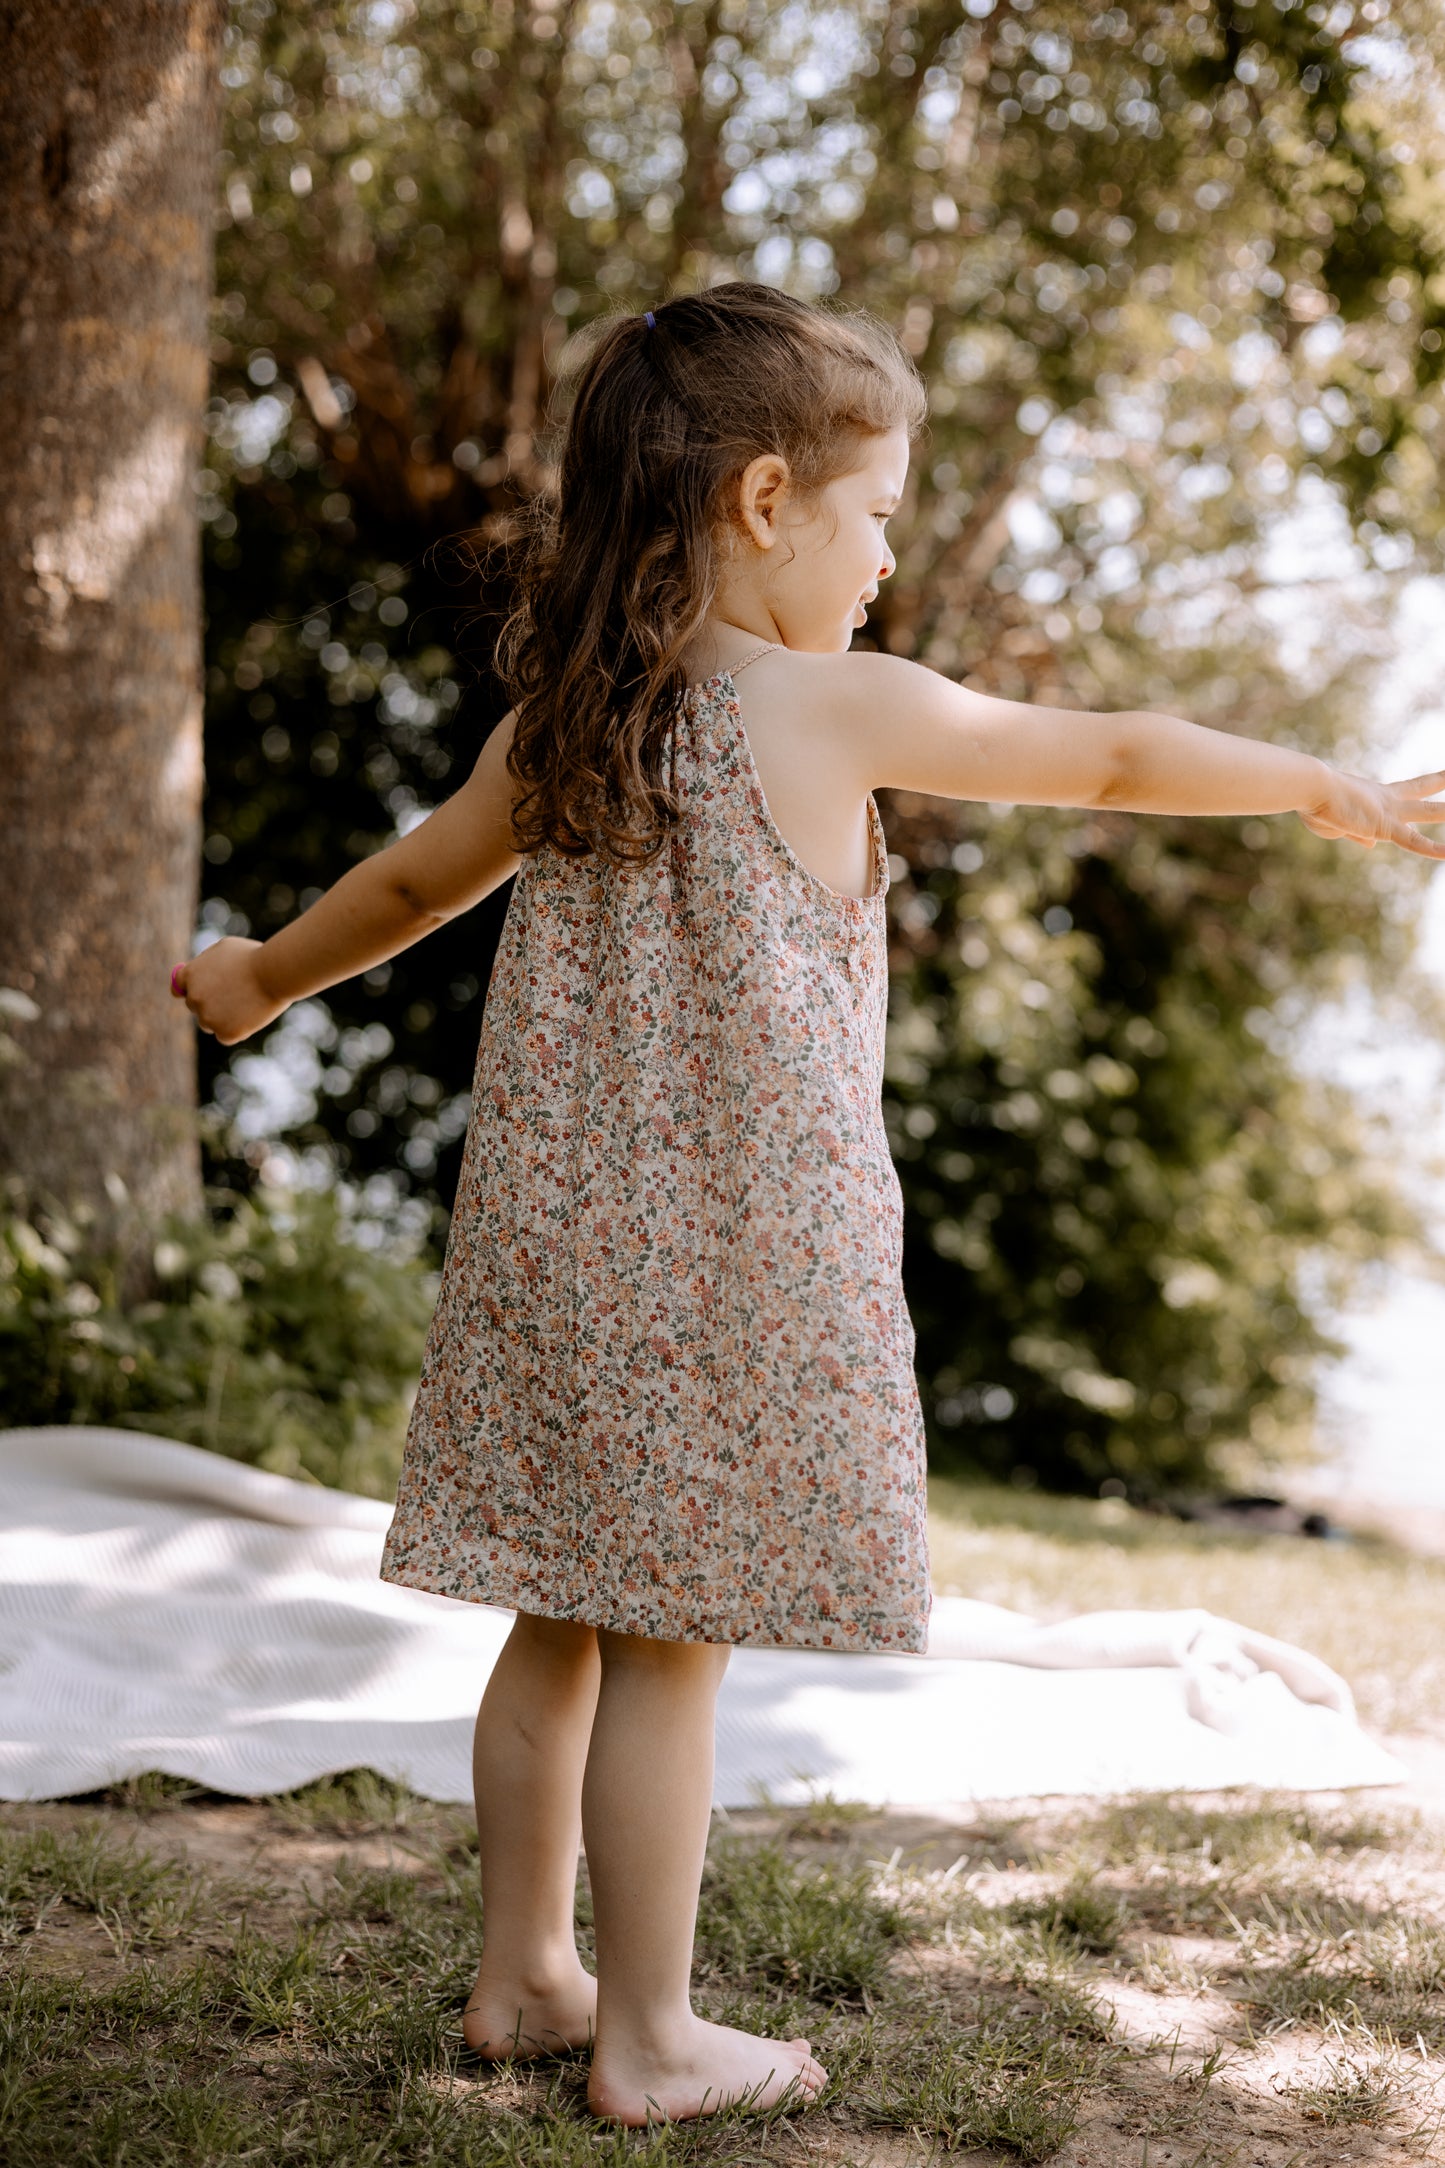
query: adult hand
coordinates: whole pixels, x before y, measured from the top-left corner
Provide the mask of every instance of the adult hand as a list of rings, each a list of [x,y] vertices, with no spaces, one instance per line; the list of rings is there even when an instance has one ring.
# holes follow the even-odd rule
[[[269,995],[261,984],[257,961],[262,942],[232,935],[219,940],[193,958],[174,967],[170,982],[173,996],[184,1000],[201,1029],[215,1035],[221,1044],[230,1045],[253,1034],[282,1013],[289,1003]]]
[[[1445,844],[1424,837],[1413,823],[1445,823],[1445,806],[1435,801],[1435,794],[1445,788],[1445,770],[1398,782],[1380,783],[1331,769],[1328,787],[1310,807],[1300,809],[1300,817],[1311,831],[1326,838],[1354,840],[1372,848],[1379,841],[1391,842],[1410,852],[1436,859],[1445,858]]]

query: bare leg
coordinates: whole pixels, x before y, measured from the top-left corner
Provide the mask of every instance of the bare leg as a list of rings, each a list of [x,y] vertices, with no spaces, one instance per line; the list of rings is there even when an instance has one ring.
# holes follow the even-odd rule
[[[474,1777],[484,1915],[482,1958],[462,2026],[469,2045],[487,2058],[555,2052],[588,2044],[595,2030],[596,1982],[582,1964],[574,1942],[574,1910],[581,1831],[580,1792],[601,1673],[593,1628],[519,1613],[482,1697],[475,1736]]]
[[[800,2108],[827,2082],[805,2039],[780,2043],[703,2021],[690,2008],[690,1978],[697,1905],[712,1804],[715,1701],[730,1651],[725,1645],[659,1641],[598,1630],[603,1675],[581,1796],[597,1938],[599,1994],[597,2035],[587,2099],[595,2114],[627,2124],[710,2114],[731,2100],[766,2109],[788,2090]]]

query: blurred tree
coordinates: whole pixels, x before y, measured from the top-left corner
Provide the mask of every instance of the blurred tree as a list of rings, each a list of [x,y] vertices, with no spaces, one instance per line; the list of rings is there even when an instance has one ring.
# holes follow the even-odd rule
[[[119,0],[107,9],[50,7],[17,0],[0,14],[6,117],[0,132],[0,306],[6,327],[5,487],[0,493],[0,637],[9,698],[0,797],[7,874],[0,896],[0,1095],[0,1166],[34,1194],[85,1207],[128,1248],[130,1279],[144,1282],[149,1254],[137,1241],[166,1211],[201,1212],[193,1027],[167,990],[167,966],[187,953],[195,909],[201,787],[200,578],[191,486],[206,394],[213,179],[220,124],[216,80],[225,18],[220,0]]]
[[[1411,1229],[1410,1214],[1366,1120],[1345,1093],[1299,1072],[1293,1028],[1363,958],[1382,979],[1408,966],[1413,888],[1389,872],[1378,888],[1329,846],[1301,839],[1282,852],[1276,823],[1141,823],[1108,814],[1076,819],[1003,808],[951,845],[924,799],[897,805],[891,839],[908,861],[896,908],[912,935],[900,961],[884,1108],[906,1198],[905,1256],[924,1387],[936,1436],[997,1472],[1049,1482],[1121,1480],[1132,1490],[1198,1487],[1218,1471],[1221,1442],[1247,1440],[1266,1459],[1310,1416],[1316,1357],[1331,1345],[1313,1313],[1344,1296],[1357,1269]],[[1203,704],[1186,678],[1180,706]]]
[[[6,325],[6,473],[0,499],[1,639],[9,691],[0,797],[6,876],[0,911],[0,1168],[26,1191],[86,1209],[98,1239],[114,1230],[143,1278],[148,1232],[167,1211],[200,1212],[193,1032],[167,990],[167,965],[187,953],[195,909],[201,763],[199,560],[190,488],[206,395],[206,331],[223,10],[218,0],[123,0],[109,9],[47,9],[20,0],[0,17],[7,118],[0,133],[0,305]]]
[[[231,27],[211,458],[203,479],[210,608],[210,929],[264,931],[436,800],[499,711],[485,663],[506,557],[474,567],[449,537],[505,541],[514,505],[548,481],[547,396],[568,330],[594,313],[740,273],[871,306],[896,323],[930,382],[935,420],[899,520],[899,561],[867,636],[976,685],[1090,706],[1164,705],[1352,758],[1368,637],[1341,597],[1436,562],[1445,248],[1425,30],[1383,5],[1091,8],[1070,0],[769,8],[742,0],[533,7],[449,0],[236,0]],[[1378,1196],[1363,1142],[1291,1065],[1289,1015],[1360,968],[1384,980],[1406,959],[1419,867],[1333,851],[1282,823],[1130,823],[893,797],[895,988],[888,1108],[909,1208],[908,1281],[933,1444],[1060,1479],[1198,1480],[1225,1439],[1270,1436],[1307,1406],[1312,1326],[1300,1264],[1343,1225],[1380,1236],[1402,1216]],[[500,897],[386,968],[287,1015],[266,1040],[296,1085],[288,1139],[448,1202]],[[221,1108],[274,1128],[250,1054],[207,1049]],[[1325,597],[1313,652],[1299,634],[1300,596]]]

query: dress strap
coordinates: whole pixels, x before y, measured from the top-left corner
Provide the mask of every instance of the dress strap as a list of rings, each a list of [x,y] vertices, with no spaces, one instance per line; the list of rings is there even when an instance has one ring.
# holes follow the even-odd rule
[[[751,651],[739,662],[730,667],[726,674],[733,677],[767,652],[780,647],[781,643],[765,641]]]

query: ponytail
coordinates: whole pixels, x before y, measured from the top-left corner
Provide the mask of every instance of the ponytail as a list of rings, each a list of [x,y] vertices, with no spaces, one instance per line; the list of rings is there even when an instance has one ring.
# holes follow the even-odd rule
[[[651,861],[676,823],[678,807],[665,778],[669,730],[687,682],[683,658],[713,607],[730,487],[756,456],[782,454],[804,502],[855,465],[867,436],[922,426],[926,400],[917,369],[888,330],[866,315],[801,302],[776,289],[739,280],[665,303],[648,316],[608,317],[580,336],[555,494],[536,498],[525,513],[516,600],[498,643],[497,667],[517,713],[507,766],[518,788],[513,814],[514,845],[632,865]]]

